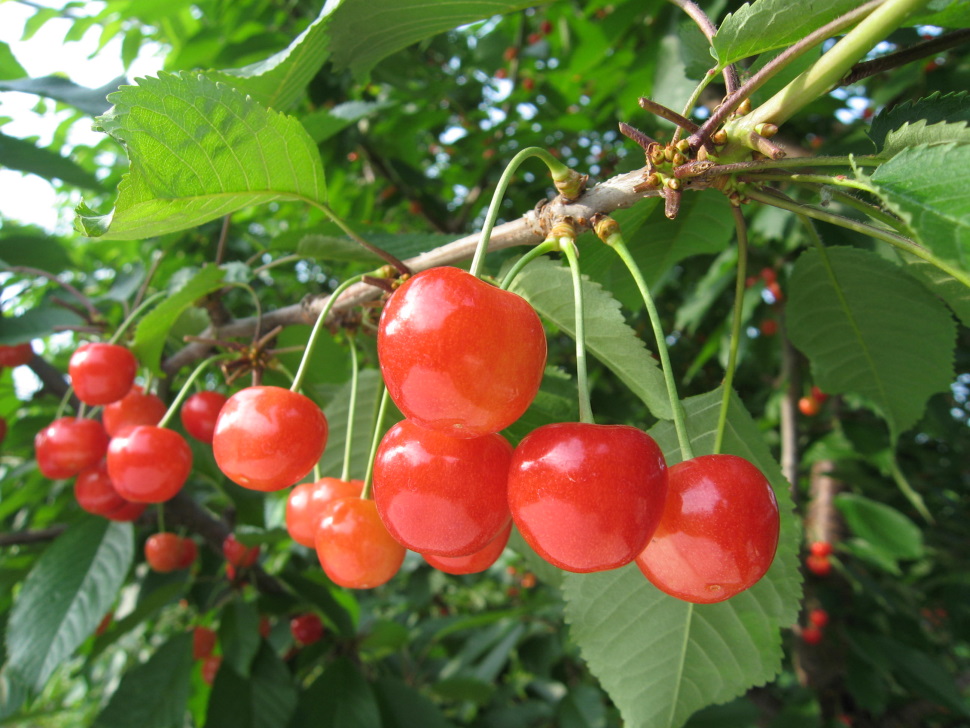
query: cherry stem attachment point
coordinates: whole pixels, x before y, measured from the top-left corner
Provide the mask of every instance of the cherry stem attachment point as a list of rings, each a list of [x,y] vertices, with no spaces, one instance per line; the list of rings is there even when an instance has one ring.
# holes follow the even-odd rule
[[[365,475],[364,484],[360,497],[365,500],[372,498],[372,487],[374,464],[377,450],[383,436],[383,424],[390,397],[387,389],[385,385],[382,389],[382,393],[375,420],[372,442]]]
[[[579,422],[593,424],[594,420],[592,412],[586,360],[584,299],[581,275],[575,239],[571,237],[561,237],[558,241],[558,245],[568,261],[572,279],[574,297],[575,319],[576,361],[578,390]]]
[[[174,416],[192,389],[195,382],[204,370],[210,365],[220,360],[232,358],[235,354],[233,353],[222,353],[210,357],[199,363],[192,372],[182,386],[176,397],[172,402],[164,415],[157,425],[160,428],[165,428]]]
[[[594,226],[597,233],[603,241],[617,252],[631,274],[644,302],[656,340],[657,353],[660,358],[675,428],[681,452],[682,460],[686,461],[694,457],[692,448],[686,427],[686,417],[678,395],[666,341],[660,322],[659,314],[644,278],[636,262],[633,258],[615,222],[610,225],[601,224],[609,218],[605,218]]]
[[[731,207],[735,222],[738,247],[738,256],[735,289],[735,298],[733,310],[728,359],[723,385],[723,392],[712,454],[720,454],[727,420],[741,334],[743,301],[745,286],[748,251],[748,241],[746,223],[740,209]]]
[[[354,337],[348,333],[348,337],[351,359],[351,382],[345,438],[343,464],[340,479],[345,482],[349,481],[350,463],[358,389],[359,379],[359,367],[358,354]]]
[[[470,269],[472,275],[480,277],[491,233],[497,219],[501,202],[515,172],[524,161],[531,157],[538,157],[546,164],[559,191],[565,196],[575,188],[575,194],[579,194],[581,185],[585,183],[585,176],[575,172],[554,157],[546,150],[539,147],[529,147],[517,153],[509,162],[501,176],[492,197]],[[564,185],[568,190],[563,190]]]
[[[365,276],[383,277],[383,271],[379,270],[351,277],[342,283],[333,291],[315,322],[310,334],[303,357],[293,380],[290,390],[297,393],[300,389],[304,378],[321,330],[331,310],[342,293],[352,285],[363,280]]]

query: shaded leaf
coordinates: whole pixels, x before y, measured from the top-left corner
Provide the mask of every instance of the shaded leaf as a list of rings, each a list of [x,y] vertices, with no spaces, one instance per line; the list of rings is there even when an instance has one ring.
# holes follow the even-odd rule
[[[109,239],[139,239],[193,227],[244,207],[285,199],[298,199],[321,204],[326,199],[323,165],[315,144],[297,120],[265,108],[234,89],[199,74],[160,74],[158,78],[146,78],[111,95],[112,109],[97,119],[101,129],[125,145],[132,166],[119,186],[119,197],[114,212],[100,216],[81,204],[74,225],[84,235]]]
[[[219,637],[218,641],[221,646],[225,664],[231,667],[234,672],[244,677],[249,677],[251,664],[259,651],[262,641],[259,630],[259,613],[253,604],[240,600],[233,600],[222,612],[219,628]]]
[[[67,327],[85,324],[81,316],[74,312],[58,306],[48,305],[42,305],[25,311],[21,316],[3,318],[0,330],[0,344],[15,344],[50,335],[55,332],[55,327]]]
[[[91,190],[99,190],[101,185],[93,174],[71,160],[62,156],[52,149],[38,146],[29,141],[6,135],[0,132],[0,166],[13,170],[36,175],[48,180],[58,179],[65,183]]]
[[[285,664],[266,641],[259,640],[257,652],[251,666],[251,677],[243,678],[227,663],[223,663],[218,672],[208,704],[205,725],[209,728],[286,728],[297,706],[297,689]]]
[[[792,343],[810,359],[814,381],[825,393],[858,393],[887,420],[893,439],[911,427],[922,416],[928,396],[948,389],[953,377],[953,355],[956,327],[945,306],[910,276],[871,252],[850,248],[826,248],[823,255],[813,248],[798,258],[790,279],[786,318]]]
[[[616,374],[631,391],[643,400],[653,414],[659,418],[670,418],[670,409],[662,373],[657,362],[652,357],[641,340],[625,321],[618,301],[598,284],[585,279],[583,285],[585,304],[586,348]],[[541,315],[551,321],[569,335],[574,336],[574,312],[571,276],[568,268],[546,259],[540,259],[530,263],[509,288],[530,302]]]
[[[892,507],[855,494],[841,493],[836,498],[834,502],[853,534],[863,539],[896,559],[916,559],[921,557],[924,553],[922,531],[914,522]]]
[[[11,266],[25,266],[39,268],[53,273],[57,273],[73,265],[64,246],[58,239],[49,235],[39,235],[17,232],[0,238],[0,261]]]
[[[910,146],[945,142],[949,141],[970,143],[970,130],[966,127],[970,119],[970,104],[967,91],[945,94],[936,92],[927,97],[913,101],[907,101],[882,111],[874,117],[868,133],[876,147],[887,156],[891,156]]]
[[[355,665],[345,657],[341,657],[328,664],[325,670],[300,697],[295,719],[291,724],[292,728],[311,726],[315,728],[381,728],[381,716],[374,693]]]
[[[387,677],[377,680],[373,685],[380,709],[383,728],[448,728],[452,725],[432,701],[399,679]]]
[[[787,484],[754,422],[736,396],[732,396],[722,452],[743,456],[760,468],[771,482],[781,509],[781,532],[775,560],[764,578],[750,589],[720,604],[694,605],[667,596],[651,585],[634,564],[618,570],[589,574],[563,574],[566,619],[583,656],[620,711],[629,728],[672,728],[683,725],[692,713],[709,704],[725,702],[771,679],[781,667],[782,655],[780,629],[789,627],[797,617],[801,595],[797,552],[799,536]],[[711,453],[722,394],[716,391],[685,400],[688,430],[695,454]],[[649,431],[664,451],[669,465],[681,459],[672,423],[663,422]]]
[[[9,669],[35,693],[41,690],[51,675],[95,629],[116,599],[133,559],[134,547],[131,524],[111,522],[98,517],[85,517],[59,536],[42,554],[26,578],[11,610],[6,636]]]
[[[92,116],[104,113],[110,105],[106,97],[127,80],[123,75],[97,89],[91,89],[77,84],[64,77],[58,76],[46,76],[39,78],[25,78],[0,82],[0,91],[18,91],[42,96],[66,103]]]

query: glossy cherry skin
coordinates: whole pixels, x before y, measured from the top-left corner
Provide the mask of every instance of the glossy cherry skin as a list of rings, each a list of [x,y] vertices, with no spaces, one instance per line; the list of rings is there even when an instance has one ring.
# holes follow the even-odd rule
[[[133,503],[121,497],[111,481],[107,469],[106,459],[102,458],[97,464],[81,471],[75,479],[74,492],[78,504],[87,512],[117,521],[132,521],[138,518],[147,506],[143,503]]]
[[[344,481],[337,478],[328,477],[311,483],[301,483],[295,486],[288,495],[285,516],[287,530],[293,540],[309,548],[315,548],[315,535],[320,518],[321,511],[325,503],[339,497],[360,496],[365,481],[359,480]]]
[[[504,550],[510,536],[512,525],[511,519],[505,529],[481,550],[467,556],[449,557],[421,554],[425,561],[431,566],[446,573],[454,575],[473,574],[483,572],[495,563]]]
[[[547,350],[544,330],[536,311],[520,296],[497,288],[457,268],[443,267],[422,271],[403,284],[389,299],[380,318],[377,343],[380,366],[391,398],[407,418],[423,426],[445,432],[454,437],[473,437],[502,430],[519,418],[535,398],[543,375]]]
[[[381,519],[373,500],[356,497],[342,497],[328,502],[322,510],[320,524],[315,537],[315,548],[322,567],[329,578],[335,583],[346,588],[367,589],[379,586],[390,580],[399,570],[407,550],[391,536]]]
[[[144,548],[146,561],[153,570],[162,573],[166,573],[177,570],[182,560],[183,539],[175,533],[163,532],[149,535]]]
[[[208,444],[212,443],[213,437],[218,416],[228,397],[218,392],[212,391],[202,391],[194,394],[187,398],[180,409],[180,420],[187,433],[195,439]]]
[[[171,430],[148,425],[138,425],[111,439],[108,449],[107,460],[108,473],[120,495],[130,501],[146,503],[159,503],[169,500],[181,490],[192,468],[192,453],[183,436]]]
[[[435,430],[426,429],[408,420],[402,420],[388,430],[377,449],[373,473],[373,493],[378,511],[389,532],[406,548],[425,554],[448,556],[465,556],[479,551],[495,538],[508,523],[510,516],[506,495],[507,476],[513,449],[505,438],[495,433],[473,438],[454,438]]]
[[[72,417],[62,417],[41,430],[35,437],[34,443],[36,460],[41,473],[50,479],[62,479],[72,477],[84,469],[96,465],[105,454],[109,443],[109,438],[101,422],[90,419],[80,419]]]
[[[297,643],[303,645],[309,645],[319,641],[322,637],[325,629],[319,616],[313,613],[307,613],[295,617],[291,619],[290,624],[291,634]]]
[[[234,567],[244,568],[253,566],[258,559],[260,551],[260,546],[255,546],[249,547],[240,542],[233,534],[229,534],[224,540],[222,546],[223,554],[228,564]]]
[[[234,482],[249,489],[261,491],[275,491],[292,485],[307,475],[319,460],[325,448],[328,432],[326,417],[317,405],[304,395],[275,386],[257,386],[244,389],[231,396],[221,409],[212,441],[214,456],[221,471]]]
[[[90,405],[103,405],[119,400],[127,394],[132,387],[137,370],[137,360],[127,347],[108,343],[98,342],[83,344],[74,352],[69,361],[68,372],[77,397],[83,402]]]
[[[645,547],[660,520],[667,491],[667,470],[663,453],[653,439],[640,429],[625,425],[599,425],[583,423],[557,423],[538,428],[525,437],[516,448],[510,469],[508,495],[512,516],[523,537],[542,558],[564,570],[582,573],[617,568],[632,561]]]
[[[124,429],[138,425],[156,425],[161,421],[167,410],[165,403],[157,396],[150,393],[146,394],[140,386],[134,385],[124,397],[105,406],[102,412],[102,422],[109,436],[113,437],[122,433]]]
[[[203,659],[212,655],[217,639],[217,634],[212,628],[201,626],[196,626],[193,630],[193,659]]]
[[[651,541],[636,560],[638,567],[656,587],[670,595],[689,602],[703,604],[721,602],[752,586],[766,573],[774,558],[779,534],[779,509],[771,485],[758,468],[746,459],[731,454],[699,456],[673,466],[669,471],[669,492],[662,519]]]
[[[14,367],[27,364],[33,357],[32,345],[28,342],[15,345],[0,345],[0,367]]]
[[[180,554],[181,557],[177,567],[179,569],[188,569],[194,564],[198,556],[198,548],[195,542],[191,539],[186,537],[182,539],[182,546]]]

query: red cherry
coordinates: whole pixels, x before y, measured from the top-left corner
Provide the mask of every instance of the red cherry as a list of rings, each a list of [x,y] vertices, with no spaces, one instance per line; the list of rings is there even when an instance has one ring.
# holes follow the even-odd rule
[[[8,424],[6,419],[4,417],[0,417],[0,443],[2,443],[6,436],[8,428]]]
[[[481,550],[467,556],[447,557],[428,554],[421,554],[425,561],[431,566],[446,573],[456,575],[481,573],[486,570],[495,563],[504,550],[510,536],[512,525],[511,519],[506,527],[491,541]]]
[[[510,518],[506,490],[512,448],[505,438],[495,433],[473,438],[455,438],[441,432],[423,428],[408,420],[403,420],[390,428],[381,441],[375,457],[373,476],[374,501],[387,530],[404,546],[420,553],[447,556],[469,555],[481,550],[504,529]]]
[[[192,468],[192,453],[183,436],[171,430],[148,425],[138,425],[111,439],[107,456],[108,473],[120,495],[130,501],[146,503],[159,503],[169,500],[181,490]]]
[[[202,659],[201,672],[203,679],[207,684],[212,685],[221,666],[222,656],[211,655]]]
[[[190,568],[196,561],[198,554],[198,548],[195,542],[189,538],[183,538],[181,546],[180,559],[177,568],[181,570]]]
[[[814,626],[820,629],[824,629],[828,625],[830,617],[826,610],[819,608],[815,608],[810,611],[808,615],[809,622]]]
[[[261,614],[259,622],[259,633],[263,639],[268,638],[271,631],[272,626],[268,617]]]
[[[215,631],[210,628],[202,626],[196,626],[193,630],[193,659],[202,659],[211,656],[217,640],[217,635]]]
[[[827,541],[814,541],[810,546],[810,553],[815,556],[822,557],[827,557],[833,553],[833,548],[831,543]]]
[[[814,574],[823,577],[829,575],[832,569],[831,561],[828,556],[820,556],[812,554],[805,558],[806,567]]]
[[[328,577],[337,584],[346,588],[367,589],[379,586],[390,580],[399,570],[407,550],[392,537],[380,518],[374,501],[357,497],[343,497],[328,502],[322,510],[320,524],[316,534],[315,547],[321,565]]]
[[[774,319],[766,319],[761,322],[760,326],[759,328],[763,336],[774,336],[778,330],[778,322]]]
[[[540,26],[540,30],[543,34],[548,35],[552,32],[553,28],[552,22],[546,19],[541,22]]]
[[[825,393],[817,386],[813,385],[811,389],[811,395],[809,395],[820,403],[824,403],[829,397],[829,395]]]
[[[92,514],[104,516],[125,506],[129,502],[120,496],[111,481],[107,469],[106,461],[102,458],[98,463],[83,470],[77,475],[74,485],[74,495],[82,509]]]
[[[683,600],[695,603],[714,603],[723,601],[752,586],[766,573],[774,558],[779,534],[779,509],[770,483],[757,467],[744,458],[732,455],[704,455],[680,463],[669,469],[669,492],[661,521],[649,544],[637,558],[637,565],[649,580],[662,591]]]
[[[328,432],[327,420],[320,408],[306,396],[280,387],[256,386],[241,390],[228,399],[219,414],[212,442],[215,459],[221,471],[237,484],[250,489],[262,491],[275,491],[292,485],[308,474],[319,460],[325,448]]]
[[[162,573],[172,572],[178,569],[182,559],[183,539],[175,533],[163,532],[150,535],[146,541],[144,549],[146,561],[153,570]]]
[[[309,548],[315,548],[315,534],[319,521],[320,513],[325,503],[338,497],[359,496],[365,483],[361,480],[344,481],[337,478],[328,477],[312,483],[301,483],[295,486],[288,495],[285,516],[287,530],[294,541]]]
[[[138,519],[146,509],[148,504],[144,503],[126,502],[123,506],[104,515],[109,520],[120,522],[132,522]]]
[[[389,298],[379,321],[377,346],[380,364],[391,398],[408,418],[423,426],[446,432],[455,437],[471,437],[500,431],[519,418],[535,398],[543,374],[546,358],[546,338],[536,311],[520,296],[497,288],[457,268],[439,267],[416,274]]]
[[[214,391],[202,391],[191,395],[183,404],[180,410],[180,419],[187,433],[195,439],[208,444],[212,443],[215,428],[219,413],[228,399],[225,395]]]
[[[765,267],[761,270],[760,275],[761,279],[766,283],[764,284],[771,285],[777,281],[777,274],[775,270],[769,267]]]
[[[307,613],[298,616],[291,619],[290,624],[291,634],[296,642],[303,645],[309,645],[318,641],[322,638],[324,631],[323,625],[319,616],[313,613]]]
[[[72,477],[84,469],[96,465],[105,454],[109,443],[109,438],[101,423],[95,420],[70,417],[62,417],[41,430],[35,437],[34,444],[38,467],[44,476],[51,479],[62,479]]]
[[[165,403],[157,396],[150,393],[146,394],[140,386],[134,385],[124,397],[105,406],[102,413],[102,421],[105,429],[111,437],[121,434],[125,428],[132,427],[136,425],[156,425],[161,421],[167,410]]]
[[[137,369],[137,361],[131,351],[120,345],[99,342],[83,344],[74,352],[69,361],[68,372],[77,397],[83,402],[90,405],[103,405],[119,400],[127,394],[132,387]]]
[[[238,541],[234,534],[229,534],[224,540],[222,546],[223,554],[229,565],[240,568],[252,567],[258,559],[261,547],[257,546],[249,547]]]
[[[538,428],[525,437],[516,448],[509,473],[508,495],[512,516],[523,537],[542,558],[567,571],[583,573],[617,568],[633,560],[645,547],[660,520],[667,491],[667,470],[663,453],[653,439],[643,431],[631,426],[578,423],[557,423]]]
[[[33,357],[33,352],[31,344],[27,342],[22,344],[12,345],[0,345],[0,367],[14,367],[27,364]]]
[[[800,397],[798,403],[798,407],[800,412],[807,417],[812,417],[818,414],[820,410],[820,402],[816,399],[810,396]]]
[[[801,638],[806,644],[815,645],[821,642],[823,638],[823,631],[817,627],[811,626],[807,626],[801,629]]]

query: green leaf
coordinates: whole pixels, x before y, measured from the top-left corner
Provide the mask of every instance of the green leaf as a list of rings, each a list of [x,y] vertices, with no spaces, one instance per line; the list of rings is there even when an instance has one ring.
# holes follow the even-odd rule
[[[873,120],[868,133],[878,150],[886,156],[892,156],[912,146],[950,142],[970,143],[970,131],[967,126],[970,121],[970,97],[966,91],[942,95],[939,91],[919,100],[905,102],[882,111]]]
[[[0,261],[11,266],[27,266],[41,269],[53,273],[57,273],[73,265],[64,245],[60,240],[49,235],[37,235],[26,233],[14,233],[0,237]]]
[[[912,274],[919,280],[931,291],[944,300],[965,326],[970,326],[970,288],[949,274],[923,259],[893,247],[891,254],[893,258],[905,263],[907,271]]]
[[[324,671],[300,697],[297,713],[291,724],[292,728],[311,726],[315,728],[381,728],[381,717],[374,693],[354,664],[345,657],[339,657],[328,665]]]
[[[383,389],[383,381],[377,369],[365,369],[359,373],[357,400],[354,415],[353,436],[350,455],[350,477],[364,479],[375,423],[377,408]],[[351,385],[349,381],[340,390],[324,410],[329,424],[328,444],[320,461],[321,475],[325,477],[339,477],[342,471],[346,439]],[[393,424],[390,417],[384,424],[388,428]]]
[[[161,357],[167,335],[185,309],[189,308],[201,297],[223,286],[224,269],[214,266],[210,266],[203,269],[193,276],[141,319],[136,328],[131,348],[133,352],[142,364],[150,367],[155,374],[162,375],[161,364]]]
[[[73,161],[46,147],[40,147],[28,141],[0,133],[0,167],[36,175],[47,180],[58,179],[65,183],[91,190],[101,190],[101,185],[94,175]]]
[[[713,45],[720,70],[730,64],[763,52],[791,45],[823,25],[859,5],[858,0],[822,0],[794,8],[789,0],[756,0],[742,6],[736,11],[726,16],[714,36]]]
[[[329,55],[328,30],[329,19],[335,5],[328,2],[318,17],[284,49],[264,60],[241,68],[207,72],[214,80],[223,82],[250,96],[261,105],[281,110],[291,107],[300,99],[306,87],[321,68]]]
[[[0,91],[17,91],[42,96],[66,103],[92,116],[104,113],[109,106],[106,96],[127,80],[122,76],[97,89],[93,89],[79,85],[62,76],[47,76],[40,78],[25,78],[0,82]]]
[[[338,72],[349,68],[355,77],[362,77],[382,59],[418,41],[462,25],[544,4],[519,0],[463,0],[459,2],[429,3],[424,0],[398,0],[393,3],[373,4],[354,2],[343,2],[333,12],[330,26],[331,46],[334,67]]]
[[[267,642],[260,640],[259,649],[252,664],[252,674],[248,679],[242,677],[225,662],[217,674],[207,708],[206,728],[285,728],[296,709],[298,695],[293,679],[284,663]]]
[[[970,3],[966,0],[934,0],[923,8],[924,12],[911,16],[908,20],[908,25],[934,25],[939,27],[964,29],[970,26]]]
[[[377,679],[373,686],[376,695],[381,714],[383,728],[450,728],[453,724],[448,721],[436,705],[429,699],[399,679],[388,677]]]
[[[26,70],[21,66],[10,49],[9,44],[5,42],[0,42],[0,81],[5,81],[15,79],[22,78],[28,75]]]
[[[922,532],[918,526],[906,516],[890,506],[851,493],[840,493],[834,502],[853,534],[892,556],[896,559],[916,559],[922,557],[924,550]]]
[[[130,728],[135,725],[141,728],[168,728],[184,725],[191,684],[190,678],[193,661],[191,633],[182,633],[171,638],[156,651],[148,661],[129,670],[123,677],[119,686],[93,724],[95,728]]]
[[[355,618],[342,603],[336,599],[328,586],[309,579],[301,575],[294,570],[288,570],[281,574],[277,575],[279,579],[291,587],[299,596],[320,609],[327,623],[335,628],[343,636],[349,638],[355,636]]]
[[[392,106],[392,104],[383,102],[347,101],[330,109],[322,109],[307,115],[301,119],[304,126],[315,142],[320,143],[328,139],[359,120],[369,117]]]
[[[725,702],[769,680],[780,670],[782,657],[780,629],[789,627],[797,617],[801,596],[798,556],[798,524],[793,515],[789,488],[758,427],[736,396],[732,396],[722,451],[745,457],[761,469],[773,486],[781,511],[781,534],[775,560],[764,578],[750,589],[720,604],[694,605],[666,596],[650,584],[634,564],[617,570],[592,574],[564,574],[565,615],[581,653],[620,711],[628,728],[673,728],[683,725],[692,713],[705,706]],[[696,455],[712,451],[722,392],[717,391],[685,400],[688,431]],[[663,422],[650,431],[672,465],[681,459],[672,422]]]
[[[25,580],[12,608],[6,634],[9,670],[35,693],[41,690],[51,675],[96,628],[116,599],[133,559],[134,548],[131,524],[111,522],[101,518],[85,517],[59,536],[41,555]]]
[[[2,328],[0,332],[0,344],[15,344],[50,335],[55,332],[55,327],[84,325],[84,321],[79,315],[72,311],[56,306],[43,305],[30,309],[16,317],[4,318]]]
[[[806,251],[796,263],[790,279],[786,318],[792,343],[810,359],[814,381],[825,393],[857,393],[887,420],[893,440],[919,420],[930,395],[948,390],[953,378],[953,355],[956,327],[946,307],[913,278],[872,252],[835,246],[824,250],[824,255],[813,249]]]
[[[190,228],[248,206],[286,199],[325,203],[326,191],[322,163],[315,144],[297,120],[265,108],[234,89],[199,74],[162,74],[157,78],[143,78],[136,86],[126,86],[109,97],[115,106],[98,119],[101,129],[126,146],[132,167],[119,186],[119,198],[112,214],[98,215],[80,205],[74,227],[84,235],[109,239],[138,239]]]
[[[937,257],[966,271],[970,271],[970,145],[950,144],[909,148],[878,168],[871,178],[884,202],[906,221],[917,240]]]
[[[219,630],[219,642],[221,646],[225,664],[229,666],[239,675],[249,677],[252,663],[260,649],[262,641],[259,631],[259,613],[253,604],[240,600],[234,600],[223,610]]]
[[[657,363],[648,352],[643,343],[625,321],[618,301],[597,283],[584,279],[583,286],[585,305],[586,349],[613,371],[636,396],[640,397],[657,418],[670,418],[670,408],[662,373]],[[570,336],[574,336],[574,311],[571,275],[569,269],[545,258],[530,263],[509,288],[528,300],[543,317],[551,321]]]

